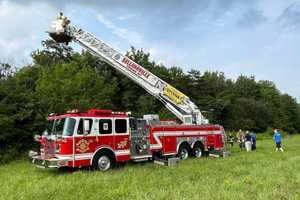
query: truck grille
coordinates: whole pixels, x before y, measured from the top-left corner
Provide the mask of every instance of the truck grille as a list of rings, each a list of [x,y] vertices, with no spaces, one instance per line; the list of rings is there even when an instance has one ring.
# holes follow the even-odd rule
[[[50,139],[45,139],[44,142],[43,146],[42,144],[43,150],[41,148],[41,156],[45,158],[43,159],[47,159],[52,158],[55,156],[56,145],[56,142]]]

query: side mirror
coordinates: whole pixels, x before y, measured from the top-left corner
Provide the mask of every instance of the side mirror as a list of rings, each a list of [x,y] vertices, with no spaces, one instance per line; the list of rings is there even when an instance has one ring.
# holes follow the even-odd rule
[[[89,134],[90,130],[90,121],[88,120],[84,120],[84,125],[83,123],[84,127],[83,126],[84,130],[84,135],[85,135]]]

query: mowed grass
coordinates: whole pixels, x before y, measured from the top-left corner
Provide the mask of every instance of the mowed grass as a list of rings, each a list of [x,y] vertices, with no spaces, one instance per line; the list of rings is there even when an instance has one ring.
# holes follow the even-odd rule
[[[190,159],[186,161],[181,161],[177,167],[170,168],[154,164],[152,162],[132,164],[127,165],[106,173],[95,171],[83,170],[67,171],[38,169],[26,161],[17,161],[0,167],[0,199],[12,199],[127,199],[245,199],[300,199],[300,136],[295,136],[284,139],[284,143],[285,153],[274,152],[274,145],[272,140],[263,140],[257,142],[257,151],[247,153],[238,149],[236,143],[234,148],[231,149],[232,155],[226,159],[214,158]]]

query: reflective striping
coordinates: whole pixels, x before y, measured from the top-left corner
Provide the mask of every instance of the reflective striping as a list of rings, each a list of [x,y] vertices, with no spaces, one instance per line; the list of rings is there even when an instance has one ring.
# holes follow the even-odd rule
[[[171,155],[176,155],[178,153],[166,153],[162,155],[166,156]]]
[[[140,159],[147,158],[151,158],[154,156],[150,155],[143,155],[139,156],[131,156],[131,159]]]
[[[93,153],[85,153],[83,154],[75,154],[74,158],[76,159],[74,160],[82,160],[91,159],[93,155]]]
[[[222,131],[170,131],[166,132],[155,132],[154,131],[153,136],[157,144],[151,144],[150,147],[152,149],[158,149],[162,148],[162,144],[160,139],[159,138],[159,137],[164,136],[198,136],[205,135],[218,134],[222,134]]]
[[[73,159],[73,155],[71,154],[67,155],[56,155],[57,158],[62,159],[68,159],[72,160]]]
[[[129,149],[127,150],[118,150],[113,152],[118,156],[125,155],[129,155],[130,154],[130,150]]]
[[[77,154],[74,155],[74,160],[88,160],[93,158],[94,152],[93,153],[89,153]],[[125,149],[127,150],[120,150],[114,151],[115,155],[117,156],[130,155],[130,150],[128,149],[129,150]],[[72,159],[73,161],[73,155],[71,154],[67,154],[69,155],[56,155],[57,158],[62,159],[67,159],[71,161]]]

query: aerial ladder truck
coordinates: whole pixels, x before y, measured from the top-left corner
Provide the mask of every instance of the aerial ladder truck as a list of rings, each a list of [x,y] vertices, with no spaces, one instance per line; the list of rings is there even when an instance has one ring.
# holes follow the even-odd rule
[[[216,150],[220,151],[224,150],[224,130],[222,126],[209,124],[207,119],[202,115],[198,107],[184,94],[152,73],[135,62],[92,34],[76,26],[72,25],[68,19],[61,13],[53,23],[49,34],[54,41],[67,44],[71,42],[76,42],[93,55],[99,58],[146,90],[148,93],[156,98],[182,122],[182,124],[168,123],[170,124],[163,123],[154,115],[145,115],[143,119],[138,119],[130,117],[127,113],[104,110],[92,109],[85,113],[81,113],[77,110],[73,110],[65,114],[61,115],[49,116],[48,118],[51,128],[42,136],[36,138],[41,144],[41,149],[40,153],[34,152],[29,153],[33,163],[48,167],[60,167],[64,166],[75,167],[90,166],[104,171],[111,168],[118,162],[125,162],[129,160],[136,160],[153,159],[156,157],[178,157],[185,159],[191,156],[201,157],[205,151]]]

